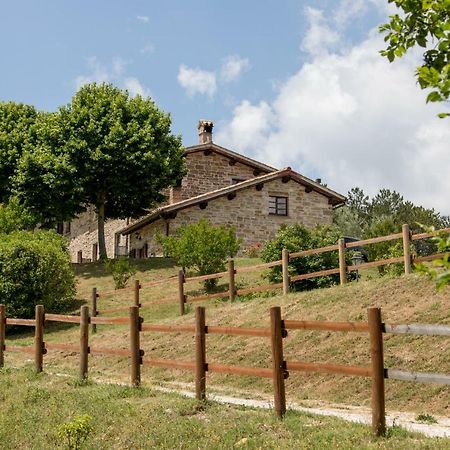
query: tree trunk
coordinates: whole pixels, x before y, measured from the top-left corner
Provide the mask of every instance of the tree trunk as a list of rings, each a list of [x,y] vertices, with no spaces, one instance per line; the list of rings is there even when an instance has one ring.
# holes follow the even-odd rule
[[[105,204],[103,203],[98,206],[97,219],[98,217],[98,239],[99,259],[102,260],[107,259],[107,255],[105,237],[104,229],[105,215]]]

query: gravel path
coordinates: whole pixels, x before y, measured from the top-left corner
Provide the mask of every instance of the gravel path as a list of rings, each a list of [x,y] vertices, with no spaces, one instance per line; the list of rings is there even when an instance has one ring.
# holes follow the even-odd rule
[[[437,424],[428,424],[415,421],[416,414],[403,412],[388,412],[386,419],[387,425],[391,426],[395,425],[400,426],[410,431],[419,432],[431,437],[446,437],[450,438],[450,419],[446,417],[432,416],[437,420]],[[304,406],[294,403],[287,403],[288,409],[326,416],[331,416],[340,418],[350,422],[362,423],[371,425],[371,413],[369,409],[360,407],[351,406],[327,405],[316,403],[317,406]],[[273,408],[273,403],[267,400],[255,400],[229,396],[215,393],[216,394],[208,394],[207,399],[213,401],[225,404],[230,404],[269,409]],[[196,396],[192,390],[170,388],[158,386],[151,386],[156,390],[163,392],[177,393],[187,397],[192,398]]]

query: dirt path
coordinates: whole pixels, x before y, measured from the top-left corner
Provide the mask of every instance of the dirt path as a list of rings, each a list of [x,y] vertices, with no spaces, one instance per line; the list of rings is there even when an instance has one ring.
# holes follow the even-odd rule
[[[325,416],[337,417],[350,422],[359,423],[371,425],[371,413],[370,409],[351,405],[333,404],[327,404],[323,402],[313,401],[303,401],[302,405],[295,403],[287,402],[287,409]],[[400,426],[412,432],[418,432],[430,437],[439,437],[450,438],[450,418],[442,416],[433,416],[437,423],[431,424],[419,422],[415,419],[418,413],[398,412],[391,411],[387,413],[386,419],[387,427]],[[262,396],[257,400],[227,395],[220,392],[217,388],[213,391],[209,391],[207,397],[208,400],[224,404],[229,404],[238,405],[256,408],[273,409],[273,402]],[[174,382],[166,384],[174,387],[168,387],[151,384],[148,386],[153,389],[161,392],[178,394],[190,398],[195,398],[194,385],[187,383]],[[92,380],[97,383],[128,385],[128,383],[121,383],[116,381],[97,378]],[[67,377],[69,376],[65,374],[54,373],[49,372],[53,375]],[[238,394],[245,395],[244,391],[237,391]]]
[[[302,402],[312,406],[306,406],[293,403],[287,403],[288,409],[326,416],[334,416],[352,422],[367,424],[371,425],[371,413],[369,409],[365,408],[346,405],[328,405],[321,402]],[[437,420],[437,424],[428,424],[415,421],[416,413],[394,412],[390,411],[387,415],[386,420],[388,426],[400,426],[410,431],[419,432],[431,437],[445,437],[450,438],[450,418],[439,416],[432,416]],[[248,399],[221,394],[217,392],[208,394],[207,399],[213,401],[225,404],[230,404],[269,409],[273,408],[273,403],[268,400],[258,400]],[[188,384],[176,383],[182,386],[179,388],[171,388],[159,386],[152,386],[153,389],[163,392],[177,393],[190,398],[195,397],[192,386]]]

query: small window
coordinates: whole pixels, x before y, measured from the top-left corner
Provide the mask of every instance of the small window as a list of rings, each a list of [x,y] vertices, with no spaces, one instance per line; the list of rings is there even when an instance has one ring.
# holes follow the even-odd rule
[[[63,223],[57,223],[56,226],[56,231],[57,233],[62,235],[64,230],[63,229]]]
[[[288,197],[276,196],[269,196],[269,214],[287,216],[288,214]]]
[[[70,234],[71,230],[71,222],[66,222],[65,225],[65,234]]]

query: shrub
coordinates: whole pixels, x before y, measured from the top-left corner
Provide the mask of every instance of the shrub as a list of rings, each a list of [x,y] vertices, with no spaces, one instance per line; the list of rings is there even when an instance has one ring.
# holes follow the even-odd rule
[[[135,268],[131,266],[129,260],[125,257],[120,257],[117,259],[106,260],[106,268],[108,272],[112,275],[115,287],[115,289],[120,289],[125,288],[129,280],[136,272]]]
[[[174,258],[179,265],[186,269],[191,269],[198,275],[205,275],[224,271],[227,258],[235,256],[240,246],[240,241],[236,236],[235,231],[231,228],[223,226],[212,226],[207,219],[202,219],[197,223],[184,226],[178,228],[175,236],[164,237],[159,235],[158,240],[162,245],[166,255]],[[205,288],[209,291],[213,289],[217,284],[217,279],[213,279],[204,281]]]
[[[443,254],[442,258],[437,259],[432,262],[432,268],[424,264],[416,264],[415,267],[419,272],[427,274],[431,278],[435,280],[437,289],[444,289],[445,286],[450,285],[450,233],[443,232],[441,235],[431,238],[437,245],[437,251]],[[430,228],[426,231],[431,231],[434,229]]]
[[[262,258],[264,262],[268,262],[281,259],[282,249],[286,248],[289,253],[332,245],[337,243],[338,239],[342,237],[338,228],[329,226],[318,226],[311,230],[301,224],[282,227],[274,239],[266,242],[262,252]],[[289,271],[290,275],[299,275],[339,267],[338,251],[332,251],[319,254],[293,258],[289,263]],[[296,282],[295,287],[299,289],[310,289],[320,287],[326,287],[339,282],[339,274],[329,276],[313,278]],[[268,271],[265,276],[272,282],[281,282],[282,278],[282,271],[281,266],[277,266]],[[351,255],[348,251],[346,255],[347,264],[351,264]],[[354,278],[353,273],[348,276]]]
[[[33,317],[36,304],[43,304],[46,310],[61,310],[68,306],[75,294],[75,278],[70,262],[66,240],[52,231],[39,231],[35,232],[17,231],[10,234],[0,234],[0,299],[6,306],[9,317]]]
[[[403,244],[401,240],[393,240],[374,244],[370,244],[368,247],[369,260],[373,261],[387,259],[402,256],[403,254]],[[398,225],[390,218],[385,218],[374,223],[368,228],[364,235],[365,239],[393,234],[401,232],[402,227]],[[403,264],[399,263],[395,263],[377,267],[380,275],[401,275],[403,272]]]

